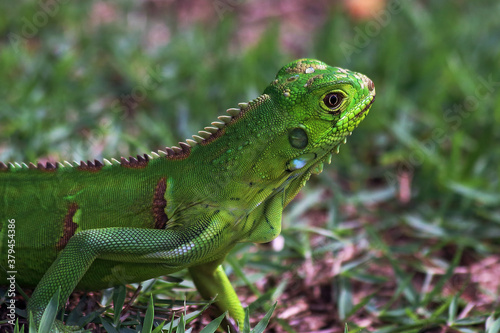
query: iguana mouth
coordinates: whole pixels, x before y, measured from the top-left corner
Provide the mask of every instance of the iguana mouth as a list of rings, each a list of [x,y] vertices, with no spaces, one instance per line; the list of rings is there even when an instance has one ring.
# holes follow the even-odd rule
[[[361,117],[371,106],[375,99],[375,95],[373,95],[370,102],[359,112],[354,116],[354,119],[357,118]]]

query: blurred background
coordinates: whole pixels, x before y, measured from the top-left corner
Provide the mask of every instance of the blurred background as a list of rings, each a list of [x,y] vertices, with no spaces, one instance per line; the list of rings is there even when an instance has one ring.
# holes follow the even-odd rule
[[[250,305],[252,322],[257,322],[277,299],[278,306],[268,332],[344,332],[346,323],[349,332],[500,332],[500,130],[500,3],[496,1],[436,1],[380,0],[308,1],[214,0],[84,1],[43,0],[0,2],[0,162],[100,159],[141,154],[178,143],[209,124],[230,107],[257,97],[284,64],[297,58],[309,57],[365,74],[374,81],[378,94],[369,115],[321,175],[313,177],[285,213],[282,237],[265,246],[240,245],[228,259],[227,269],[245,305]],[[207,319],[198,319],[192,324],[195,329]],[[188,299],[198,297],[195,292],[186,292]]]

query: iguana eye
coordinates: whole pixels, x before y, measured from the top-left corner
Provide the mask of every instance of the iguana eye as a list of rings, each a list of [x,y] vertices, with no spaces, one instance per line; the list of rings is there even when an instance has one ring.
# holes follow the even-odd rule
[[[330,109],[335,112],[342,103],[344,96],[337,92],[333,92],[335,93],[330,93],[326,95],[323,99],[324,104]]]

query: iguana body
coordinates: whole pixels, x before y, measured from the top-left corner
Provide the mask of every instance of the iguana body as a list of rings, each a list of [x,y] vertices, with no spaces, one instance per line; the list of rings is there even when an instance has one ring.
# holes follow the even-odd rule
[[[7,260],[9,220],[15,220],[15,257],[16,281],[22,287],[36,287],[28,306],[37,324],[50,299],[60,288],[59,307],[63,307],[67,298],[75,288],[98,289],[126,283],[137,282],[188,268],[199,290],[205,298],[217,297],[217,306],[242,324],[244,314],[238,299],[219,264],[237,242],[268,242],[280,234],[282,210],[292,200],[314,171],[318,170],[366,115],[375,95],[374,84],[364,75],[329,66],[316,60],[300,59],[282,68],[260,97],[235,109],[190,140],[161,152],[143,157],[90,163],[68,163],[53,165],[0,164],[1,278],[5,282],[6,271],[10,271]],[[58,329],[65,329],[61,323],[57,323]]]

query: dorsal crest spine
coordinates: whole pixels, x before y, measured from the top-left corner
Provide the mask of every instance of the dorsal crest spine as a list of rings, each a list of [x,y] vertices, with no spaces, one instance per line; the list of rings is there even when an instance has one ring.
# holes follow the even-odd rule
[[[230,108],[226,110],[228,115],[219,116],[217,121],[212,122],[211,125],[199,131],[197,135],[193,135],[191,139],[187,139],[183,142],[179,142],[178,146],[166,147],[165,149],[152,152],[151,155],[145,154],[127,158],[121,157],[120,161],[114,159],[108,160],[104,158],[102,162],[98,160],[84,162],[84,161],[70,163],[64,160],[65,165],[60,162],[53,163],[49,162],[36,164],[32,163],[27,164],[11,163],[6,164],[0,161],[0,171],[7,171],[10,169],[25,168],[50,172],[62,167],[75,167],[80,170],[84,171],[97,172],[106,166],[119,165],[126,168],[145,168],[150,160],[160,158],[165,158],[175,160],[184,159],[189,156],[192,148],[199,144],[206,145],[223,135],[226,127],[231,125],[235,121],[240,118],[249,110],[253,107],[258,105],[270,98],[266,93],[253,100],[246,102],[238,103],[238,108]]]

